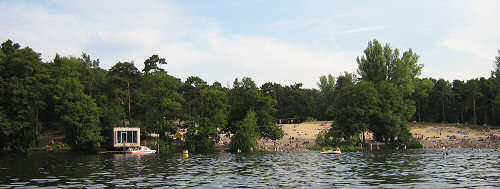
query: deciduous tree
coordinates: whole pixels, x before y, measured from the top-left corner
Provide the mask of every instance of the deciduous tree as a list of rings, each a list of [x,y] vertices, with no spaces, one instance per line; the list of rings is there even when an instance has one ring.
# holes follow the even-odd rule
[[[235,134],[231,137],[230,150],[235,152],[239,150],[243,152],[247,152],[251,150],[251,148],[255,148],[257,145],[257,139],[260,138],[258,129],[257,120],[257,115],[254,111],[250,110],[242,120],[236,122],[237,130]]]
[[[283,131],[277,126],[274,118],[276,101],[270,97],[265,97],[262,91],[257,88],[254,82],[249,78],[244,78],[240,81],[237,79],[234,80],[233,87],[229,93],[229,101],[230,107],[228,119],[228,124],[224,131],[229,133],[233,133],[237,132],[238,128],[236,124],[238,121],[242,120],[247,113],[252,110],[256,113],[258,129],[261,137],[268,137],[272,139],[280,139],[283,135]]]

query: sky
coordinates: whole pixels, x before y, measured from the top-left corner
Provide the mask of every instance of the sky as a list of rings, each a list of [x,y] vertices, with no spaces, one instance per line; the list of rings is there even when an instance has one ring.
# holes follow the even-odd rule
[[[369,41],[376,39],[402,51],[412,49],[420,56],[419,63],[424,65],[421,77],[443,78],[450,81],[455,79],[466,80],[481,77],[489,77],[493,68],[493,61],[500,48],[500,1],[421,0],[415,1],[341,1],[320,0],[300,1],[266,1],[262,0],[244,1],[225,0],[217,1],[134,1],[130,0],[110,1],[93,0],[83,1],[50,0],[46,1],[27,0],[10,1],[0,0],[0,41],[9,39],[23,46],[28,46],[41,54],[42,61],[50,62],[56,54],[79,57],[83,51],[94,59],[99,59],[101,68],[108,69],[118,62],[133,62],[142,71],[144,60],[154,54],[166,58],[167,65],[162,66],[168,73],[183,80],[190,76],[198,76],[210,84],[217,81],[228,87],[237,78],[250,77],[259,85],[270,82],[286,85],[302,83],[305,88],[316,88],[320,76],[330,74],[337,76],[345,72],[357,72],[356,56],[361,56]]]

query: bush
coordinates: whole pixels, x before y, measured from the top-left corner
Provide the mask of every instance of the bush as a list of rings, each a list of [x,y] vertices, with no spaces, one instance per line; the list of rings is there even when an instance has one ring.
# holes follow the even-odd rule
[[[398,140],[395,141],[390,144],[390,145],[394,147],[407,145],[405,146],[408,148],[422,148],[422,144],[415,138],[413,136],[410,132],[406,130],[399,136]]]
[[[334,150],[338,147],[342,150],[340,151],[359,151],[364,149],[363,147],[359,147],[351,145],[339,145],[341,146],[334,146],[336,147],[328,146],[315,146],[307,147],[308,150],[315,151],[321,151],[324,147],[325,149],[326,150]]]
[[[303,121],[304,123],[309,122],[317,122],[318,120],[312,117],[306,117],[305,121]]]
[[[159,149],[159,153],[171,153],[175,152],[175,148],[172,145],[171,141],[167,139],[158,139],[158,141],[155,145],[151,146],[149,146],[150,148],[158,151]],[[158,145],[159,143],[159,147],[158,149]]]
[[[321,151],[324,147],[325,149],[326,150],[333,150],[333,147],[329,146],[310,146],[306,148],[311,151]]]
[[[365,149],[362,147],[360,147],[352,145],[342,145],[339,147],[341,150],[342,151],[359,151]]]
[[[214,141],[210,136],[204,135],[200,135],[200,133],[188,132],[185,136],[186,141],[185,144],[185,148],[189,149],[189,151],[194,152],[200,153],[215,152],[216,150],[216,146]]]
[[[235,152],[239,150],[243,152],[248,152],[252,148],[256,149],[257,143],[258,134],[257,130],[258,128],[257,124],[256,113],[253,111],[249,111],[246,117],[242,120],[237,122],[238,129],[235,134],[231,137],[230,150],[231,151]]]
[[[331,130],[327,130],[329,131],[323,131],[319,132],[317,136],[315,141],[317,145],[322,146],[336,146],[340,144],[340,140],[339,137],[335,136],[335,134],[332,134]]]
[[[253,151],[256,152],[268,152],[268,150],[267,149],[257,148]]]

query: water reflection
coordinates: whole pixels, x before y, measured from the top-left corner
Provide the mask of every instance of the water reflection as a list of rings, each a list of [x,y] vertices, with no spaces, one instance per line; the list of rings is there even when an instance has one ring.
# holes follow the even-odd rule
[[[441,188],[454,187],[500,187],[499,163],[500,151],[493,149],[474,151],[470,149],[428,149],[424,150],[397,150],[357,152],[346,152],[341,155],[307,152],[244,153],[240,154],[222,153],[199,155],[194,154],[189,158],[183,158],[179,155],[171,156],[159,154],[146,155],[128,154],[82,155],[43,153],[30,156],[0,156],[0,188],[37,186],[42,187],[46,186],[63,188],[84,187],[174,187],[178,188],[191,187],[242,187],[267,188],[283,187],[318,188],[371,186],[382,187],[420,187],[424,188],[435,187]]]

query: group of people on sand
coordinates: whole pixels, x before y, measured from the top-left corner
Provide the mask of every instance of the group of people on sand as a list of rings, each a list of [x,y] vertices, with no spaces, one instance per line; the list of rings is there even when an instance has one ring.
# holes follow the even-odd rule
[[[268,151],[307,151],[307,147],[311,146],[311,145],[310,141],[299,140],[298,138],[292,137],[288,137],[288,141],[281,141],[281,142],[267,138],[263,138],[258,141],[258,147],[262,149],[264,149]]]
[[[417,134],[414,134],[416,139],[421,140],[425,139],[424,138],[424,135],[420,133],[415,133]]]

